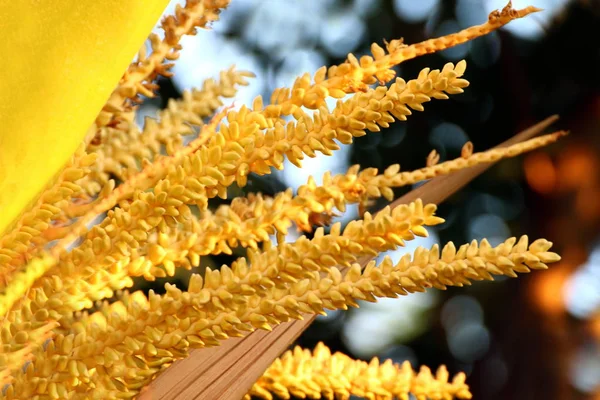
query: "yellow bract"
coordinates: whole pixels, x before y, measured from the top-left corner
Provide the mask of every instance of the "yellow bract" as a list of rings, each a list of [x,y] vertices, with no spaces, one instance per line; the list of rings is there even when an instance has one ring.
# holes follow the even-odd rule
[[[0,0],[0,33],[4,36],[0,43],[0,54],[4,54],[8,61],[3,63],[0,78],[0,211],[0,234],[37,195],[72,155],[123,73],[167,4],[169,0]]]

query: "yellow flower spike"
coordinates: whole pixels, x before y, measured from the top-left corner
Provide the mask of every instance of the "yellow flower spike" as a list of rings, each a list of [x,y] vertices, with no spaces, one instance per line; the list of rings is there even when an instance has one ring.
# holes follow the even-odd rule
[[[75,151],[100,110],[167,4],[169,0],[29,0],[11,1],[3,0],[0,9],[0,31],[4,36],[0,44],[0,53],[9,55],[9,61],[3,63],[0,84],[0,120],[2,124],[0,135],[0,233],[6,230],[27,205],[31,203]]]
[[[370,399],[408,399],[409,392],[419,399],[471,399],[471,394],[461,375],[456,375],[452,382],[448,382],[449,374],[444,366],[440,367],[435,376],[425,366],[417,373],[408,362],[399,365],[388,361],[381,363],[375,358],[369,363],[351,358],[338,352],[332,354],[323,343],[319,343],[312,353],[307,350],[303,351],[298,347],[288,351],[275,361],[262,377],[253,386],[245,399],[249,399],[252,395],[261,399],[273,399],[272,393],[282,398],[290,398],[290,394],[302,398],[348,399],[352,395]]]

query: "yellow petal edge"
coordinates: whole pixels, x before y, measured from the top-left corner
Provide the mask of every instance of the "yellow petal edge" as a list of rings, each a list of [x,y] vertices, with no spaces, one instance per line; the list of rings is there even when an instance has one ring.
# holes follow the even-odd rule
[[[5,60],[0,68],[0,231],[1,234],[35,198],[68,160],[82,140],[98,113],[165,8],[169,0],[0,0],[0,52]]]

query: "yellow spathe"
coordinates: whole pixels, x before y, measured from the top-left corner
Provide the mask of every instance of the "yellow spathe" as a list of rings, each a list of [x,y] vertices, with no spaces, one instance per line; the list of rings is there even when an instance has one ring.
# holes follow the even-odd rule
[[[100,110],[129,64],[165,8],[169,0],[0,0],[0,52],[4,60],[0,69],[0,234],[28,206],[68,160],[82,140]]]

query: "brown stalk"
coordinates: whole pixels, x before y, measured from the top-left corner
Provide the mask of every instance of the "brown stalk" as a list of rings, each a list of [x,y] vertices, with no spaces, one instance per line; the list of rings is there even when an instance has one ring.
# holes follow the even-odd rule
[[[195,350],[185,359],[176,362],[158,377],[140,396],[141,400],[168,399],[186,400],[191,399],[222,400],[237,400],[242,398],[274,360],[290,346],[311,323],[317,316],[307,313],[303,321],[291,321],[277,326],[270,332],[259,330],[253,332],[242,338],[231,338],[222,342],[221,346]],[[425,203],[434,203],[439,204],[490,167],[492,163],[475,166],[449,175],[434,178],[393,202],[391,208],[411,202],[419,198]],[[529,139],[539,134],[559,118],[556,114],[519,133],[510,139],[500,144],[496,148],[509,146]],[[368,256],[360,259],[361,265],[365,266],[373,257]]]

